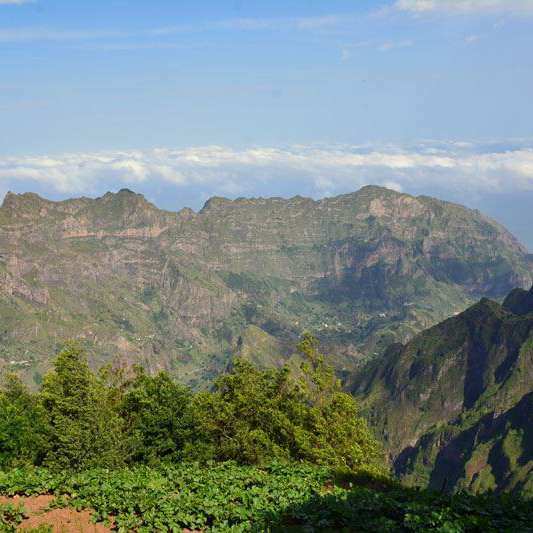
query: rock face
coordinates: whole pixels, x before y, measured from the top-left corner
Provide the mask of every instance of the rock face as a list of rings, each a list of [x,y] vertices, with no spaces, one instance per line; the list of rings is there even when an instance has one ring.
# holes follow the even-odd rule
[[[502,305],[485,298],[464,312],[420,334],[407,344],[392,346],[380,363],[359,374],[352,386],[355,393],[361,396],[374,425],[385,440],[397,474],[410,482],[448,490],[497,491],[512,490],[533,496],[533,290],[513,290]]]
[[[248,338],[260,339],[270,362],[280,364],[303,329],[318,334],[340,371],[350,373],[362,360],[381,354],[391,341],[405,341],[417,332],[462,309],[483,295],[500,299],[512,288],[531,285],[533,265],[525,250],[504,228],[475,211],[426,197],[415,197],[376,187],[366,187],[355,193],[316,201],[304,198],[238,199],[211,198],[198,214],[187,208],[179,212],[162,211],[128,189],[96,199],[82,198],[53,203],[30,193],[19,195],[8,193],[0,210],[0,364],[18,367],[21,360],[27,380],[39,382],[57,348],[68,338],[77,338],[87,346],[95,364],[137,362],[154,371],[166,367],[182,381],[198,386],[227,366],[231,353],[239,350],[246,354]]]

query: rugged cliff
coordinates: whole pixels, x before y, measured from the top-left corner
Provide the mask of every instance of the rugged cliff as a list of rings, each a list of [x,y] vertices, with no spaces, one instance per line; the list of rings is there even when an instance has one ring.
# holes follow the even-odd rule
[[[381,362],[372,364],[359,374],[353,385],[354,392],[362,397],[365,409],[387,445],[397,474],[412,483],[450,490],[467,489],[475,491],[498,490],[513,490],[533,496],[533,290],[514,290],[501,305],[485,298],[464,312],[420,334],[407,344],[391,346]]]
[[[232,352],[250,353],[251,341],[265,349],[253,352],[253,358],[280,365],[300,333],[306,329],[318,335],[340,371],[348,374],[363,360],[382,353],[391,341],[407,341],[413,334],[464,308],[481,296],[502,297],[512,288],[531,285],[532,264],[525,250],[505,229],[476,211],[426,197],[415,197],[376,187],[366,187],[355,193],[316,201],[304,198],[236,199],[212,198],[198,214],[187,208],[178,212],[162,211],[128,189],[96,199],[82,198],[53,203],[30,193],[19,195],[8,193],[0,210],[0,365],[18,370],[38,384],[56,348],[67,338],[78,338],[86,345],[96,365],[107,361],[139,362],[152,370],[167,368],[183,381],[197,386],[224,368]]]

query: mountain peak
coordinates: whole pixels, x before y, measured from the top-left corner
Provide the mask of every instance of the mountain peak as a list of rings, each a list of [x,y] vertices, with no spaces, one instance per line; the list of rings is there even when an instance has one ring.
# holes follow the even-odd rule
[[[44,204],[50,204],[51,202],[43,198],[36,193],[31,192],[17,193],[10,191],[8,191],[5,196],[1,207],[11,209],[19,209],[35,207],[39,207]]]
[[[140,199],[146,201],[146,200],[143,194],[135,192],[127,188],[122,188],[116,192],[110,191],[106,192],[102,197],[96,199],[96,200],[103,199],[117,198],[132,199]]]
[[[517,315],[525,315],[533,313],[533,287],[528,291],[517,288],[512,291],[506,298],[503,304],[503,308]]]
[[[200,213],[204,212],[208,210],[215,209],[226,206],[232,203],[232,200],[224,197],[215,196],[209,198],[204,204],[200,211]]]
[[[372,193],[370,194],[387,195],[398,195],[405,194],[401,192],[394,189],[388,188],[383,186],[375,185],[369,184],[371,185],[365,185],[358,190],[355,194],[359,194],[360,193],[365,194]]]

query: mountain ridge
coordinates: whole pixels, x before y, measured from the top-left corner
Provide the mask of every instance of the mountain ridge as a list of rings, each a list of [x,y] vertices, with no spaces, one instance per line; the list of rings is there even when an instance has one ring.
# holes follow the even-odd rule
[[[318,200],[303,197],[229,200],[214,196],[197,213],[187,207],[178,211],[162,211],[139,194],[125,189],[93,199],[83,198],[53,202],[32,193],[6,195],[0,211],[0,317],[5,325],[0,341],[0,364],[29,359],[20,353],[31,352],[30,366],[22,368],[29,379],[38,380],[63,339],[78,336],[93,356],[94,365],[108,361],[139,362],[152,371],[166,367],[183,381],[197,386],[223,369],[242,338],[258,338],[259,330],[245,330],[252,325],[266,334],[269,360],[285,361],[287,348],[306,329],[320,336],[339,371],[354,369],[364,359],[381,353],[391,341],[408,339],[417,332],[462,309],[479,296],[503,297],[511,288],[531,285],[533,269],[523,246],[505,229],[475,211],[435,199],[416,197],[370,185],[356,192]],[[273,346],[280,346],[277,359],[271,351]]]

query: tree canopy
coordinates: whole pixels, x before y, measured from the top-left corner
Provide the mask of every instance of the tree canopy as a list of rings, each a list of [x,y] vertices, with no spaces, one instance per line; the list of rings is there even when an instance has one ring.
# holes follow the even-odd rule
[[[263,466],[273,461],[299,461],[354,470],[361,469],[383,472],[381,450],[365,421],[359,414],[356,399],[343,391],[333,369],[319,350],[317,341],[311,335],[304,335],[297,347],[301,363],[300,368],[258,369],[248,362],[235,358],[230,370],[215,381],[213,390],[195,393],[173,381],[165,371],[151,377],[139,366],[124,373],[105,368],[95,372],[89,366],[85,354],[78,344],[70,343],[57,356],[53,368],[44,378],[41,390],[34,395],[13,376],[6,377],[0,396],[0,465],[8,465],[23,462],[59,469],[84,469],[98,466],[112,468],[127,464],[178,461],[234,460],[239,463]]]

